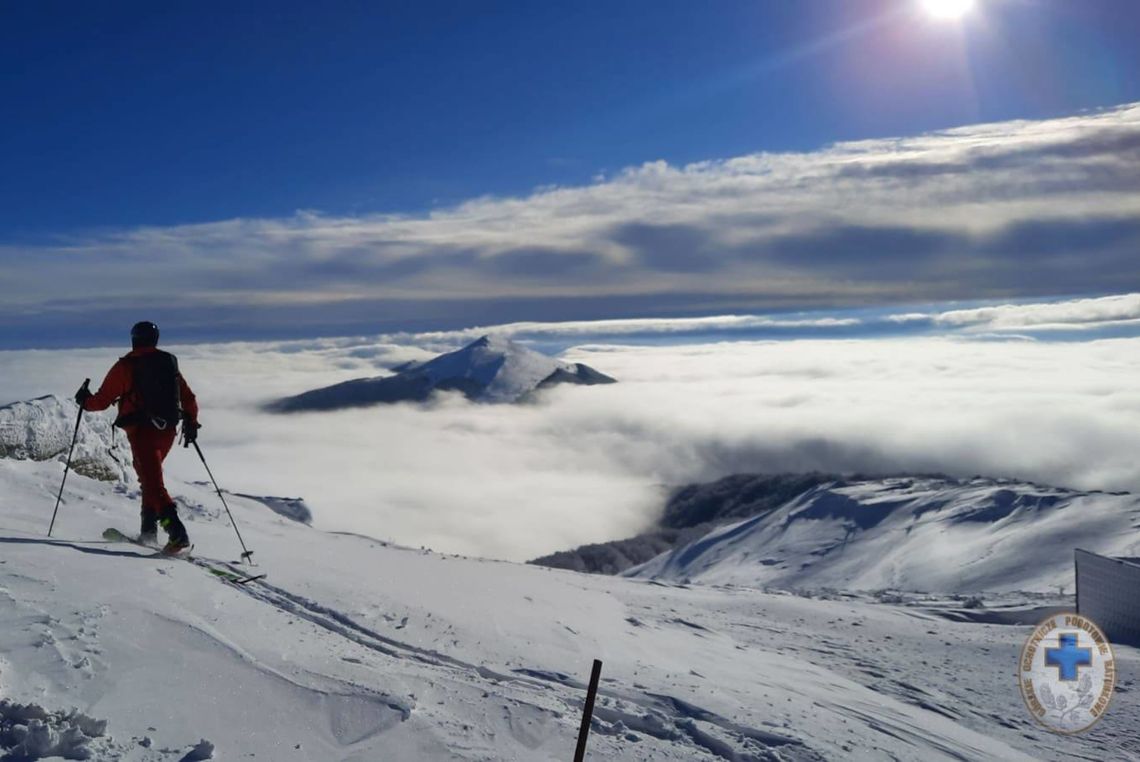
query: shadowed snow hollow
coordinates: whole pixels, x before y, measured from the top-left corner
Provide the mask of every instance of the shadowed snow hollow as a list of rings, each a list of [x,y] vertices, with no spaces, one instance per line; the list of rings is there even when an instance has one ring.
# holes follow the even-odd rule
[[[715,529],[702,538],[625,572],[633,577],[786,588],[896,589],[953,592],[1020,590],[1044,591],[1072,585],[1073,549],[1079,547],[1110,555],[1140,555],[1140,500],[1135,495],[1076,492],[1024,483],[982,479],[963,481],[935,478],[897,478],[847,484],[840,482],[817,486],[773,511]]]
[[[459,350],[441,355],[425,363],[408,363],[398,368],[393,376],[357,379],[278,400],[268,408],[278,412],[325,410],[382,403],[425,400],[435,391],[459,391],[470,399],[481,402],[504,403],[520,401],[540,389],[562,383],[588,385],[614,383],[614,379],[582,364],[562,362],[500,336],[484,336]]]

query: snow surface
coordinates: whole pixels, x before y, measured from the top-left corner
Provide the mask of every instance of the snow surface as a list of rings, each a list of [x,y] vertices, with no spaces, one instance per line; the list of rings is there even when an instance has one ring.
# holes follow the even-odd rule
[[[788,588],[898,589],[948,592],[1073,590],[1073,549],[1079,547],[1106,555],[1140,556],[1140,496],[1069,491],[1020,482],[979,478],[967,481],[938,478],[894,478],[849,484],[825,484],[808,491],[773,511],[718,528],[701,538],[624,572],[629,577]]]
[[[69,486],[53,540],[43,537],[63,464],[0,459],[0,694],[9,705],[35,705],[58,735],[77,722],[82,733],[69,736],[73,753],[101,760],[260,759],[289,760],[566,760],[572,755],[591,659],[605,663],[588,758],[621,760],[1018,759],[1135,759],[1140,747],[1140,658],[1134,649],[1118,648],[1120,692],[1104,720],[1088,736],[1059,737],[1037,726],[1023,707],[1014,675],[1019,648],[1032,627],[988,622],[1035,620],[1055,601],[1028,595],[987,602],[993,611],[901,594],[893,598],[837,594],[816,598],[731,587],[692,586],[588,575],[397,547],[357,535],[326,533],[276,514],[259,501],[233,496],[230,506],[267,579],[238,587],[187,561],[146,557],[134,546],[96,541],[107,526],[135,529],[138,493],[127,486],[77,477]],[[236,559],[239,547],[216,496],[201,483],[172,483],[199,557]],[[29,710],[6,710],[5,722],[31,728]],[[35,746],[28,760],[51,753],[51,746]]]

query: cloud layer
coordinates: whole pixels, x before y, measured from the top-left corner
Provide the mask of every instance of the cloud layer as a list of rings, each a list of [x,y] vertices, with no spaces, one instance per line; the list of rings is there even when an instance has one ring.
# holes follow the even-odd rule
[[[618,341],[624,343],[654,341],[699,343],[702,338],[722,339],[876,336],[925,333],[942,335],[991,336],[997,338],[1054,338],[1072,336],[1085,340],[1107,336],[1140,336],[1140,292],[1093,298],[1007,304],[1000,303],[953,309],[941,304],[928,311],[897,313],[880,308],[785,314],[778,317],[759,315],[718,315],[689,318],[641,318],[550,322],[528,321],[442,331],[406,332],[381,335],[381,341],[445,348],[492,333],[554,347],[586,342]]]
[[[1140,104],[1056,120],[981,125],[907,138],[846,143],[804,154],[759,154],[674,168],[660,161],[629,169],[585,187],[543,189],[523,198],[482,198],[420,216],[373,215],[338,219],[305,211],[287,219],[242,219],[194,225],[97,232],[54,241],[0,246],[0,316],[14,332],[25,325],[66,326],[98,319],[126,320],[143,308],[191,326],[312,332],[330,327],[374,331],[393,324],[424,328],[511,320],[703,313],[745,310],[1118,292],[1140,289]]]
[[[407,405],[311,415],[271,416],[257,410],[266,399],[364,375],[428,353],[422,348],[363,339],[176,347],[181,364],[203,403],[202,445],[224,487],[241,492],[305,497],[319,526],[366,533],[414,546],[515,559],[634,534],[654,520],[662,505],[662,486],[741,472],[805,470],[884,472],[912,471],[1011,476],[1083,488],[1140,490],[1135,454],[1140,447],[1140,338],[1062,342],[974,340],[960,336],[847,340],[732,341],[676,346],[581,345],[565,355],[620,378],[614,386],[553,389],[538,406],[485,406],[448,396],[428,406]],[[0,400],[24,398],[48,392],[71,393],[83,376],[100,374],[117,354],[110,350],[0,352]],[[200,462],[180,449],[169,460],[170,472],[187,481],[204,479]]]

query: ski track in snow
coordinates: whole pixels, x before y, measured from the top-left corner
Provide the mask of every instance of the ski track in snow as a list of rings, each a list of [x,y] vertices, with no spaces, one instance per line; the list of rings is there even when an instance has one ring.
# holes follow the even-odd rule
[[[709,711],[669,696],[640,694],[606,687],[598,693],[614,702],[612,707],[599,707],[596,712],[600,732],[614,734],[622,727],[675,743],[685,739],[691,744],[725,760],[762,759],[770,748],[803,746],[797,739],[740,725]],[[465,677],[477,677],[493,685],[507,682],[534,689],[541,693],[565,687],[572,689],[571,695],[563,698],[566,703],[566,714],[571,715],[578,711],[576,698],[585,691],[586,685],[565,675],[534,669],[515,669],[512,674],[501,673],[388,637],[360,625],[344,614],[301,596],[294,595],[263,580],[257,580],[241,587],[253,598],[303,619],[355,644],[395,659],[409,659],[444,670],[458,670]],[[743,743],[743,751],[697,726],[698,720],[727,737],[734,737]],[[780,756],[787,760],[813,760],[822,758],[806,749]],[[388,707],[408,719],[411,708],[393,700]],[[228,563],[227,568],[240,572],[244,569]],[[514,734],[527,732],[516,727]]]
[[[1035,724],[1022,705],[1014,676],[1017,654],[1030,627],[954,620],[967,615],[947,601],[910,599],[895,605],[861,594],[795,595],[745,589],[595,577],[400,548],[359,536],[320,532],[272,513],[255,499],[234,498],[231,507],[268,578],[239,586],[208,574],[208,567],[249,568],[208,558],[237,551],[231,528],[203,484],[175,484],[201,557],[192,561],[141,558],[129,546],[79,541],[109,526],[134,527],[136,505],[115,486],[78,477],[61,510],[58,541],[41,536],[59,463],[0,463],[0,698],[38,711],[91,758],[153,762],[255,756],[277,760],[565,760],[573,750],[591,658],[606,661],[590,741],[589,759],[639,760],[1004,759],[1135,759],[1140,745],[1137,650],[1117,648],[1120,688],[1108,716],[1086,736],[1055,736]],[[1009,594],[1012,608],[971,615],[995,620],[1067,601]],[[88,728],[80,738],[66,723]]]

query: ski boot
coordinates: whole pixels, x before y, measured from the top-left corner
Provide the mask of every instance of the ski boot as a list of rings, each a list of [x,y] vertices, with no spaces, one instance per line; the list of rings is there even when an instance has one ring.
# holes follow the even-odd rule
[[[154,511],[147,508],[143,508],[141,514],[141,527],[138,542],[142,544],[152,546],[157,545],[157,540],[158,518]]]
[[[171,503],[163,509],[159,516],[158,521],[168,536],[168,542],[161,552],[168,555],[174,555],[190,547],[189,537],[185,527],[177,515],[175,504]]]

